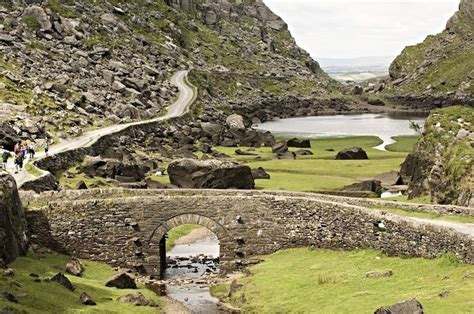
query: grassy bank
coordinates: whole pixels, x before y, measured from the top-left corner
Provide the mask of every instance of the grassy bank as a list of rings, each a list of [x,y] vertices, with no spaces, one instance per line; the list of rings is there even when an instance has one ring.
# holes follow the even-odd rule
[[[264,258],[265,262],[251,268],[251,276],[238,280],[245,286],[229,299],[225,297],[229,289],[224,285],[216,286],[211,289],[214,294],[243,308],[245,312],[257,313],[372,313],[379,307],[415,298],[422,303],[427,313],[472,313],[474,306],[474,265],[461,264],[450,255],[434,260],[418,259],[407,259],[387,257],[375,250],[365,250],[346,252],[324,250],[294,249],[281,251]],[[394,273],[391,277],[367,278],[366,273],[376,271],[384,272],[390,270]],[[448,292],[447,298],[438,296],[443,290]]]
[[[0,298],[0,308],[11,308],[20,312],[31,313],[145,313],[155,313],[159,308],[145,307],[138,307],[116,301],[119,297],[130,293],[141,292],[149,299],[162,306],[165,302],[156,297],[154,293],[139,285],[140,290],[119,290],[115,288],[108,288],[103,284],[116,273],[110,266],[90,261],[82,261],[86,269],[82,277],[67,276],[77,289],[73,293],[55,282],[49,282],[43,281],[36,284],[30,274],[35,273],[42,278],[54,276],[57,272],[63,272],[69,258],[63,255],[53,253],[45,255],[34,255],[18,258],[11,266],[16,272],[15,277],[5,277],[2,272],[0,276],[0,291],[6,291],[18,296],[18,305]],[[82,305],[79,300],[79,295],[83,292],[87,292],[98,305],[93,307]]]
[[[202,226],[193,224],[185,224],[176,227],[172,229],[167,233],[168,237],[166,243],[166,249],[167,251],[171,249],[175,244],[176,240],[185,236],[189,234],[194,230],[197,229],[202,228]]]

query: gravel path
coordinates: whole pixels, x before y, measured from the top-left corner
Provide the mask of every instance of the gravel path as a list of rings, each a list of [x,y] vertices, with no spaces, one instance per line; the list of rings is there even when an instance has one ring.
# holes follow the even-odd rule
[[[195,99],[196,95],[195,90],[191,87],[187,81],[187,77],[188,71],[183,70],[176,73],[171,79],[171,83],[179,88],[179,96],[175,103],[168,107],[168,111],[164,116],[152,119],[124,124],[114,125],[85,133],[79,137],[65,140],[56,145],[50,147],[49,155],[53,155],[62,152],[88,146],[91,145],[104,135],[108,135],[114,133],[119,132],[131,126],[145,124],[158,121],[163,121],[172,118],[181,116],[188,112],[190,106]],[[34,179],[35,177],[24,169],[18,173],[14,173],[14,163],[13,158],[10,158],[7,169],[14,177],[19,187],[26,182]],[[36,160],[46,157],[45,152],[40,152],[36,154]]]

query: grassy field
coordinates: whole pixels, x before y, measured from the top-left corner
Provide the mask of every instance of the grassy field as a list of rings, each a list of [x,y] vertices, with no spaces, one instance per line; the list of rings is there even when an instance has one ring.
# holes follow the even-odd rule
[[[234,159],[246,163],[252,168],[263,167],[271,176],[271,180],[256,180],[257,188],[263,189],[297,191],[325,191],[336,190],[355,182],[370,179],[379,174],[391,171],[398,171],[407,154],[411,149],[412,138],[404,137],[400,138],[400,143],[390,152],[376,150],[372,148],[382,143],[378,137],[363,136],[362,137],[329,138],[311,139],[313,156],[300,156],[295,160],[281,160],[273,159],[271,148],[265,147],[256,149],[256,153],[260,156],[262,160],[255,160],[255,156],[239,156],[235,154],[235,148],[228,148],[220,147],[216,148],[219,152],[226,153]],[[368,154],[370,160],[334,160],[335,156],[340,150],[355,146],[362,147]],[[294,151],[299,150],[292,148],[289,150]],[[239,148],[244,150],[247,148]]]
[[[295,160],[279,160],[275,158],[269,147],[255,148],[255,156],[242,156],[235,153],[236,147],[216,147],[215,150],[228,155],[234,160],[244,163],[253,168],[263,167],[271,176],[271,180],[256,180],[256,188],[267,190],[281,190],[307,192],[328,191],[334,191],[353,183],[373,178],[377,175],[386,172],[400,170],[400,166],[417,141],[419,137],[397,137],[398,142],[390,146],[390,151],[380,151],[372,148],[382,143],[378,137],[366,136],[359,137],[327,138],[311,139],[313,156],[300,156]],[[355,146],[362,147],[368,154],[370,160],[334,160],[335,156],[340,150]],[[168,176],[153,177],[153,180],[166,184],[170,184]],[[297,148],[290,148],[290,151],[297,151]],[[249,147],[240,147],[241,150],[245,150]]]
[[[417,143],[420,138],[419,136],[398,136],[392,138],[397,141],[396,143],[385,146],[388,151],[397,152],[412,152],[415,147]]]
[[[474,266],[460,263],[450,255],[434,260],[387,257],[375,250],[363,250],[348,252],[325,250],[293,249],[278,252],[264,258],[265,262],[251,268],[252,275],[239,280],[245,286],[229,300],[226,296],[228,289],[225,285],[214,286],[211,290],[213,294],[242,307],[245,312],[254,313],[372,313],[378,308],[414,298],[422,302],[426,313],[474,313]],[[366,273],[374,271],[389,271],[393,271],[393,276],[381,278],[367,278]],[[448,291],[448,296],[443,298],[438,295],[443,291]]]
[[[167,251],[171,249],[175,244],[176,240],[187,235],[192,231],[196,229],[202,228],[202,226],[193,224],[186,224],[175,227],[168,232],[168,237],[166,243],[166,249]]]
[[[159,299],[154,293],[139,285],[140,290],[119,290],[115,288],[107,288],[104,284],[115,272],[110,266],[90,261],[82,261],[86,270],[81,278],[70,275],[66,275],[77,289],[73,293],[55,282],[45,282],[35,283],[30,275],[32,273],[38,274],[41,278],[54,276],[57,272],[63,272],[69,258],[63,255],[53,253],[42,256],[34,255],[18,258],[11,266],[16,272],[15,277],[5,277],[2,271],[0,283],[0,291],[7,291],[17,296],[26,295],[18,298],[20,303],[16,304],[0,298],[0,308],[11,308],[20,312],[24,311],[30,313],[148,313],[156,313],[158,308],[148,307],[138,307],[116,301],[118,297],[139,291],[149,299],[163,307],[164,301]],[[79,295],[83,292],[87,292],[98,305],[93,307],[82,305],[79,300]]]

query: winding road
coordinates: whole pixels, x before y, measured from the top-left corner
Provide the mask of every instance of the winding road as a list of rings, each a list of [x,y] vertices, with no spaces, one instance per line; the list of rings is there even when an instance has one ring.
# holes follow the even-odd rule
[[[53,155],[62,152],[76,149],[82,147],[86,147],[91,145],[103,136],[122,131],[128,127],[138,125],[167,120],[173,118],[181,116],[188,112],[190,107],[198,95],[196,88],[189,83],[187,79],[189,71],[183,70],[174,74],[170,79],[171,83],[179,88],[179,97],[174,103],[167,108],[167,113],[163,116],[152,119],[124,124],[113,125],[88,132],[76,138],[68,139],[50,147],[49,155]],[[10,158],[7,169],[14,177],[20,188],[24,183],[37,178],[24,169],[18,173],[14,173],[14,163],[13,158]],[[38,152],[35,159],[38,160],[47,156],[44,152]],[[47,173],[43,170],[43,174]]]
[[[185,70],[181,70],[172,76],[171,83],[179,88],[179,97],[174,103],[167,108],[167,113],[163,116],[152,119],[124,124],[114,125],[95,130],[85,133],[79,137],[65,140],[58,144],[51,146],[49,154],[52,155],[62,152],[77,149],[77,148],[90,146],[103,136],[122,131],[130,126],[141,125],[154,122],[167,120],[172,118],[179,117],[187,113],[190,107],[197,97],[197,89],[188,82],[187,77],[189,71]],[[440,227],[456,231],[461,234],[469,236],[472,240],[474,237],[474,224],[470,223],[462,223],[440,220],[435,220],[405,216],[390,214],[391,219],[401,221],[409,222],[416,225],[429,225],[433,227]],[[7,166],[7,170],[13,175],[20,188],[24,183],[32,180],[38,178],[23,169],[20,173],[15,174],[14,169],[13,158],[11,158]],[[41,152],[36,155],[36,160],[46,157],[45,153]],[[48,172],[39,169],[44,175]]]

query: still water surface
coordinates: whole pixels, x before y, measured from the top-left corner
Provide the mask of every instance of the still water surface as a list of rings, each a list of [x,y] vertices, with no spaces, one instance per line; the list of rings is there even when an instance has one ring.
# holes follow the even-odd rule
[[[384,114],[358,114],[319,116],[296,118],[280,119],[253,126],[257,129],[269,131],[275,135],[286,136],[315,137],[331,137],[354,136],[377,136],[382,139],[385,143],[375,148],[384,150],[385,146],[395,142],[391,137],[406,135],[417,135],[416,131],[410,128],[410,122],[414,122],[423,127],[427,116],[427,113],[386,113]]]

